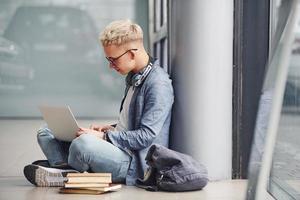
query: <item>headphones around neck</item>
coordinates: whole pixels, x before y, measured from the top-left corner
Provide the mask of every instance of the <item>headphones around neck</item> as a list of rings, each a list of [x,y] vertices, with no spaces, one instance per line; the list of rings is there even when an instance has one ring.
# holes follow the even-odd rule
[[[148,65],[145,67],[139,72],[135,74],[132,72],[127,76],[126,80],[127,84],[131,86],[138,87],[144,80],[150,72],[151,71],[153,67],[153,62],[156,60],[151,57],[150,56]]]

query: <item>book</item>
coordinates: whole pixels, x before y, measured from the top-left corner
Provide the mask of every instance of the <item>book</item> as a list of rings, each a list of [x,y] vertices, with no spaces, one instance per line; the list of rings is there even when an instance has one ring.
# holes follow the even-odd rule
[[[111,173],[68,173],[66,177],[67,182],[64,183],[64,187],[59,190],[60,193],[73,194],[101,194],[105,192],[117,190],[121,188],[121,184],[111,184],[112,180],[112,176]]]
[[[99,177],[101,176],[95,177],[89,176],[85,177],[81,176],[83,177],[77,177],[67,176],[67,183],[111,183],[112,181],[112,180],[111,176],[107,176]]]
[[[97,188],[102,187],[100,188],[104,187],[108,187],[109,185],[109,183],[68,183],[68,182],[64,184],[64,187],[67,188],[90,188],[95,187]]]
[[[85,189],[90,190],[103,191],[101,192],[115,191],[122,188],[122,185],[120,184],[109,184],[109,185],[108,187],[92,188],[83,188]]]
[[[68,172],[67,177],[111,177],[111,173],[90,173],[84,172],[86,173],[69,173]]]
[[[105,192],[93,190],[81,189],[74,189],[64,188],[60,188],[59,191],[59,193],[66,194],[101,194]]]
[[[67,184],[101,184],[105,183],[107,184],[102,186],[108,186],[108,183],[111,183],[112,181],[111,173],[68,173],[66,177]],[[99,186],[95,186],[95,187],[103,187],[98,185]],[[79,186],[73,185],[76,187],[81,187]],[[88,187],[83,185],[82,185],[82,187]],[[89,187],[94,187],[94,186],[88,186]]]
[[[107,187],[91,188],[60,188],[59,192],[61,193],[68,194],[102,194],[106,192],[113,191],[115,191],[121,189],[122,185],[120,184],[111,184]]]

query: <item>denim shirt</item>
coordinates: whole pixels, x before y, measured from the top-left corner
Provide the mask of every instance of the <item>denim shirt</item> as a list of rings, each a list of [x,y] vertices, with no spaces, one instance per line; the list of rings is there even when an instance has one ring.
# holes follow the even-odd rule
[[[168,147],[169,139],[169,130],[171,118],[171,111],[174,100],[173,88],[168,74],[159,66],[157,60],[153,65],[152,69],[141,85],[134,88],[134,92],[130,103],[129,110],[128,131],[108,131],[107,136],[114,145],[128,153],[132,157],[126,178],[126,185],[134,185],[137,178],[142,178],[147,167],[145,159],[147,153],[150,146],[154,143]],[[126,92],[129,87],[127,85]]]

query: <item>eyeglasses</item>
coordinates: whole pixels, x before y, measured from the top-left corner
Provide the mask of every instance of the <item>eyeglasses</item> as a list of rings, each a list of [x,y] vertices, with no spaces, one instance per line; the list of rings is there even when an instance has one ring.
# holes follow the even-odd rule
[[[116,65],[116,61],[120,58],[126,54],[130,51],[136,51],[139,49],[130,49],[124,52],[124,53],[117,57],[106,57],[106,58],[110,63],[112,65]]]

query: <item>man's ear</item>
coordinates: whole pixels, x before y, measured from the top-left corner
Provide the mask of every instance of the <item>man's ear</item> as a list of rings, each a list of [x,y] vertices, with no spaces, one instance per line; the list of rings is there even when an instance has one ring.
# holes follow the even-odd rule
[[[132,51],[128,52],[130,53],[130,58],[133,60],[135,57],[135,53]]]

